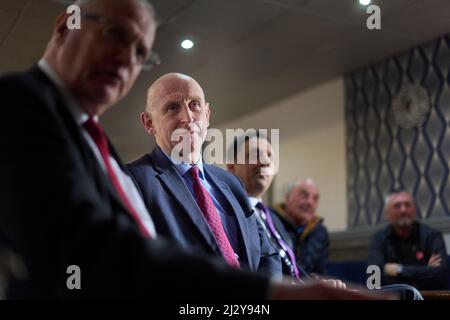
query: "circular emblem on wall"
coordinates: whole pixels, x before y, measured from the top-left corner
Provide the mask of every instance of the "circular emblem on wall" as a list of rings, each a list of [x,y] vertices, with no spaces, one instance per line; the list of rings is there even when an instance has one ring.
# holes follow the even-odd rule
[[[420,126],[424,123],[431,106],[427,89],[420,85],[416,84],[407,84],[402,86],[397,95],[393,100],[392,105],[392,109],[395,121],[401,127],[407,129]]]

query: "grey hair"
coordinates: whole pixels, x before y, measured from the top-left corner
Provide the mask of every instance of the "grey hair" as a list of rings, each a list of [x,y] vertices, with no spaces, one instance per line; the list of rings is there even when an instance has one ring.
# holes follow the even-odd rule
[[[270,141],[267,136],[267,135],[263,133],[258,130],[251,129],[247,129],[244,133],[240,135],[235,137],[233,141],[229,146],[227,150],[227,160],[231,163],[235,163],[237,160],[238,154],[245,144],[246,143],[252,139],[263,139],[269,142],[270,144]],[[228,159],[228,156],[230,156],[233,155],[233,159]]]
[[[157,21],[157,17],[156,12],[153,5],[148,1],[146,0],[133,0],[139,3],[143,8],[148,10],[153,20]],[[84,9],[95,8],[96,4],[99,0],[78,0],[76,1],[75,1],[74,5],[78,5],[80,8]]]
[[[316,184],[312,178],[298,178],[287,184],[287,185],[285,188],[285,197],[287,197],[290,195],[294,188],[298,187],[301,184],[305,182],[310,182],[316,185]]]
[[[393,195],[401,193],[406,193],[412,196],[412,195],[408,190],[404,189],[395,189],[397,190],[392,190],[390,193],[385,196],[384,201],[384,206],[383,211],[386,211],[390,204],[391,204],[392,198]],[[414,199],[413,200],[414,202]]]
[[[284,193],[285,197],[288,197],[290,195],[294,188],[295,188],[299,185],[300,185],[303,179],[297,178],[296,179],[291,181],[286,184],[285,183],[284,189]]]

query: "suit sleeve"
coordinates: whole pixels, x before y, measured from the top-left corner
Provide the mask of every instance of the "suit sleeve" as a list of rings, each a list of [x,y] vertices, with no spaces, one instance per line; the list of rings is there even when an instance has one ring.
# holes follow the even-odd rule
[[[17,286],[16,298],[115,298],[119,297],[136,298],[211,298],[211,292],[216,292],[215,298],[235,297],[246,298],[250,297],[264,298],[268,283],[268,278],[230,268],[213,260],[205,260],[191,256],[163,240],[148,240],[141,236],[135,223],[123,212],[112,212],[111,204],[102,198],[89,170],[84,163],[71,135],[55,110],[50,109],[43,95],[16,79],[0,80],[0,96],[5,106],[6,124],[0,127],[0,140],[2,151],[8,157],[0,157],[1,189],[0,232],[10,246],[24,261],[29,273],[26,281]],[[81,270],[81,290],[68,290],[66,283],[68,277],[66,270],[69,265],[78,265]]]
[[[260,250],[260,259],[257,271],[260,273],[270,275],[276,278],[282,277],[282,264],[281,259],[278,253],[272,245],[261,225],[255,220],[255,227],[258,234]],[[244,212],[249,212],[253,211],[251,206],[244,186],[241,180],[237,176],[227,173],[235,183],[231,182],[239,187],[235,190],[235,194],[240,202]]]
[[[258,268],[258,272],[264,273],[272,276],[276,278],[282,278],[282,266],[281,259],[278,253],[275,249],[271,244],[262,226],[257,222],[258,233],[260,238],[261,254],[260,262]]]

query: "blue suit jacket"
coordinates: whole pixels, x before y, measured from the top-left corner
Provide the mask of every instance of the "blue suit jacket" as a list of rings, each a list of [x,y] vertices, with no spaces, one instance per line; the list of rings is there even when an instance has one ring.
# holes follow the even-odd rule
[[[175,166],[163,153],[157,146],[151,153],[145,155],[127,166],[130,174],[140,190],[145,203],[154,221],[158,234],[173,239],[185,248],[199,254],[222,256],[219,248],[195,200]],[[227,202],[224,207],[228,214],[234,215],[238,225],[238,248],[237,252],[242,267],[246,267],[253,271],[260,271],[272,274],[281,274],[281,261],[274,249],[272,248],[259,225],[248,201],[247,196],[241,183],[236,177],[222,169],[204,163],[204,171],[206,176],[222,193]]]

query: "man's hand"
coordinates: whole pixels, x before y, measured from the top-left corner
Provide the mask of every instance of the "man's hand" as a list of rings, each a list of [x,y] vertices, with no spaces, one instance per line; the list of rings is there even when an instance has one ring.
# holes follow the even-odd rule
[[[400,266],[402,265],[395,263],[386,263],[384,266],[384,273],[390,276],[396,276],[399,274]],[[436,267],[440,266],[442,261],[442,257],[438,254],[432,254],[428,262],[428,266],[431,266]]]
[[[319,280],[326,284],[327,284],[333,287],[341,289],[345,289],[347,288],[346,283],[338,279],[326,279],[322,278],[321,280],[319,277]]]
[[[382,293],[375,291],[368,290],[364,288],[353,289],[339,288],[335,287],[332,283],[320,280],[319,282],[314,280],[305,282],[301,284],[291,284],[289,281],[285,280],[281,282],[272,282],[268,297],[268,299],[293,300],[302,300],[300,299],[308,300],[391,300],[396,299],[396,296],[389,293]]]
[[[337,288],[345,289],[347,287],[346,283],[338,279],[336,279],[326,278],[321,275],[313,273],[310,273],[310,277],[311,276],[313,280],[321,281],[334,287]]]
[[[428,265],[431,266],[437,267],[441,265],[442,257],[438,254],[432,254],[428,262]]]
[[[396,276],[399,274],[400,264],[394,263],[386,263],[384,266],[384,273],[390,276]]]

